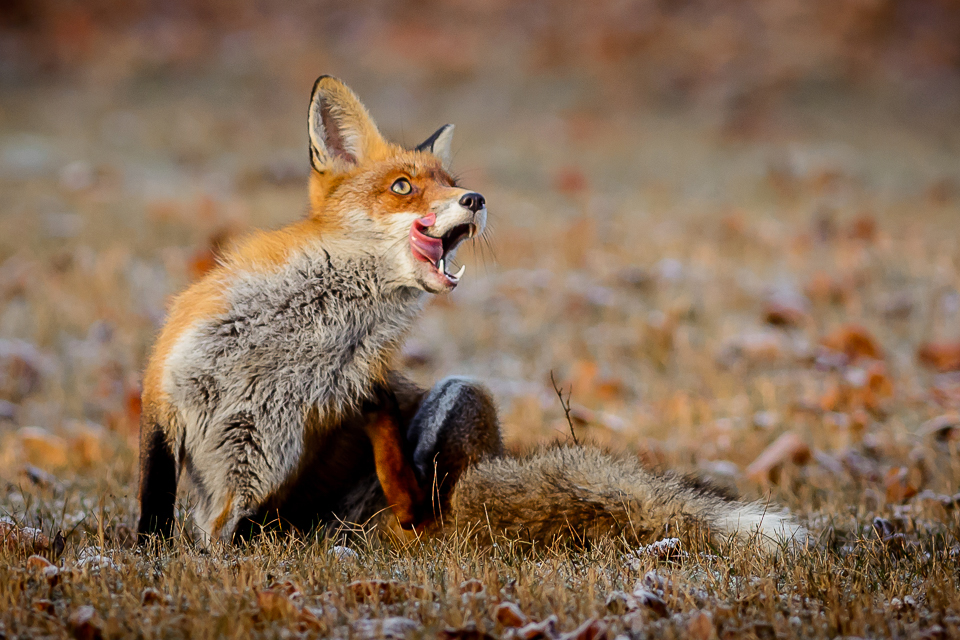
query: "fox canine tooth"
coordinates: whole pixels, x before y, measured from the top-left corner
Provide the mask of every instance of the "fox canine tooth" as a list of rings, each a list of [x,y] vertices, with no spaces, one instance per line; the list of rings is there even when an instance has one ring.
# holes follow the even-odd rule
[[[437,263],[436,267],[439,273],[443,274],[445,273],[445,262],[443,258],[440,258]]]
[[[459,280],[463,275],[465,271],[465,265],[461,265],[461,266],[457,273],[453,275],[453,279]]]

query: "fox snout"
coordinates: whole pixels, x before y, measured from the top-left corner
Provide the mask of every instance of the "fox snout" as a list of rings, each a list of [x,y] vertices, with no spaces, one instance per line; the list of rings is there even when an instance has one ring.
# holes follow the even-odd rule
[[[482,233],[486,222],[485,200],[481,194],[474,192],[465,192],[435,204],[428,214],[415,220],[411,226],[409,234],[411,252],[415,260],[426,273],[427,277],[420,280],[425,289],[434,293],[453,290],[466,270],[464,265],[455,273],[449,273],[448,269],[461,243]]]
[[[442,237],[461,226],[465,226],[458,238],[458,242],[468,238],[473,238],[484,231],[486,220],[486,205],[484,197],[476,192],[468,192],[457,198],[452,198],[436,207],[436,217],[431,229],[430,235]],[[444,248],[448,252],[457,248],[455,244]]]

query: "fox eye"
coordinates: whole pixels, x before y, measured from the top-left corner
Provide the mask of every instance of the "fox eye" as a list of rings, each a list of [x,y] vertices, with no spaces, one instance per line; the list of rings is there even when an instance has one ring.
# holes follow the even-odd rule
[[[401,195],[407,195],[411,193],[412,187],[410,183],[407,179],[403,178],[399,178],[392,184],[391,189],[394,193]]]

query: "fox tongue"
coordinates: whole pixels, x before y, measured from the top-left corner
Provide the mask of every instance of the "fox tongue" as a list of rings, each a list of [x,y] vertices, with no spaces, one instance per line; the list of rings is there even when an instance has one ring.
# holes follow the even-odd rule
[[[436,265],[443,255],[443,245],[441,239],[428,236],[422,232],[435,222],[435,216],[431,214],[419,220],[414,221],[410,233],[410,244],[415,256],[419,256],[422,259]]]

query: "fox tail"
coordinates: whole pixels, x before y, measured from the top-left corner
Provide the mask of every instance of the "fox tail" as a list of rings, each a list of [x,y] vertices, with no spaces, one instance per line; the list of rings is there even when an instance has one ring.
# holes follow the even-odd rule
[[[588,543],[604,537],[621,536],[644,545],[666,536],[690,539],[705,535],[711,539],[736,537],[742,541],[756,540],[768,553],[806,540],[808,532],[781,508],[760,502],[744,502],[701,481],[680,476],[656,474],[641,467],[636,461],[612,456],[596,448],[561,446],[537,451],[525,457],[506,456],[486,459],[466,470],[454,489],[447,514],[462,531],[469,530],[480,536],[489,535],[491,544],[499,540],[518,540],[546,544],[565,539],[577,543]]]

